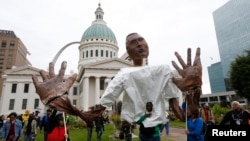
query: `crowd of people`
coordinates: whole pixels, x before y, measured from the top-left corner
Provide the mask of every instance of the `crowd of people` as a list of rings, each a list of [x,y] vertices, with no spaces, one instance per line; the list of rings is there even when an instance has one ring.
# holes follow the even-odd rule
[[[65,114],[56,110],[50,109],[49,107],[44,115],[40,115],[40,111],[36,111],[32,113],[31,114],[29,110],[25,110],[24,114],[22,114],[18,115],[16,112],[12,112],[8,115],[2,115],[0,119],[0,137],[1,141],[35,141],[37,133],[43,133],[43,140],[46,141],[70,141],[69,130],[68,125],[67,125],[69,121],[68,119],[68,115]],[[86,123],[87,125],[87,130],[88,134],[87,137],[87,141],[91,141],[92,137],[92,132],[93,128],[96,128],[97,137],[97,141],[101,141],[101,138],[104,131],[104,125],[105,123],[109,123],[109,117],[108,115],[100,114],[100,115],[96,120],[92,122],[90,121]]]
[[[32,113],[26,109],[24,114],[18,115],[14,112],[10,113],[8,116],[2,115],[0,120],[1,136],[1,140],[12,141],[16,141],[20,140],[29,141],[35,141],[37,132],[43,130],[44,137],[44,141],[55,141],[53,140],[62,141],[70,141],[68,126],[64,126],[67,124],[67,115],[60,113],[56,110],[51,109],[47,109],[45,115],[41,116],[39,110]],[[215,119],[214,114],[210,106],[206,102],[201,108],[194,106],[190,106],[186,109],[182,110],[187,112],[187,127],[185,131],[188,141],[207,141],[206,134],[202,133],[203,125],[203,121],[207,126],[215,124]],[[166,122],[153,127],[146,127],[142,124],[145,120],[149,120],[155,112],[154,106],[152,102],[147,102],[145,108],[145,113],[140,118],[133,126],[136,127],[136,123],[139,127],[139,138],[143,140],[160,140],[160,136],[163,134],[169,135],[169,113],[165,111]],[[217,125],[250,125],[250,114],[243,105],[242,105],[237,101],[232,101],[231,104],[231,110],[226,113],[223,118]],[[87,141],[92,141],[92,131],[94,127],[97,135],[95,140],[100,141],[105,130],[104,125],[105,123],[109,123],[109,116],[106,111],[93,121],[86,122],[87,126]],[[132,132],[133,128],[130,128],[130,124],[126,122],[129,126],[123,125],[122,129],[124,137],[121,139],[125,139],[127,141],[132,141]],[[163,133],[163,129],[165,129],[165,133]]]

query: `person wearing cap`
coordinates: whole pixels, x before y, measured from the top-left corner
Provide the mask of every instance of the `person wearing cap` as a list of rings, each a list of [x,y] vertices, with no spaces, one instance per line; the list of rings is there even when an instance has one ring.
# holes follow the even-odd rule
[[[28,120],[30,113],[31,112],[27,109],[26,109],[24,114],[23,114],[21,118],[22,120],[22,124],[23,126],[24,122]]]

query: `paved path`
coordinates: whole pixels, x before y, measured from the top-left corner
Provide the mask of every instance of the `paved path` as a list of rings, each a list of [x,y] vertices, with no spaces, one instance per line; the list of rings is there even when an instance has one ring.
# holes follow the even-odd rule
[[[183,128],[178,128],[170,127],[169,134],[170,135],[166,135],[165,130],[163,130],[162,135],[163,136],[174,141],[185,141],[187,140],[185,132]]]

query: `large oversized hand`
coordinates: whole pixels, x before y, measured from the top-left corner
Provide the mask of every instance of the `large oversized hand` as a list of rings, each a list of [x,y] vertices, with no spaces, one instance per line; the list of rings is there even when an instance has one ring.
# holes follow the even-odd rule
[[[199,87],[200,88],[202,84],[202,67],[200,57],[200,48],[197,48],[196,53],[196,55],[193,64],[191,62],[191,50],[192,49],[188,48],[187,53],[187,64],[183,61],[182,57],[177,53],[179,52],[175,52],[175,54],[178,60],[182,67],[182,69],[174,62],[176,61],[172,61],[172,64],[181,76],[183,78],[174,78],[172,79],[173,81],[177,86],[180,90],[185,91]]]
[[[106,109],[103,107],[95,107],[95,110],[94,110],[90,112],[81,112],[78,108],[73,105],[72,105],[71,101],[68,96],[68,92],[71,87],[76,79],[77,78],[77,74],[76,73],[66,79],[63,78],[64,76],[67,64],[65,61],[63,61],[58,75],[55,75],[54,70],[54,64],[52,63],[49,64],[49,75],[43,70],[40,71],[40,75],[42,76],[43,82],[39,82],[37,76],[35,75],[32,76],[33,82],[35,86],[37,94],[39,95],[42,102],[50,107],[59,111],[65,112],[65,113],[78,116],[85,121],[93,121]]]
[[[37,76],[35,75],[32,76],[33,82],[35,86],[36,90],[36,92],[40,97],[41,101],[45,104],[47,104],[55,98],[64,94],[68,94],[69,89],[70,89],[77,77],[77,75],[76,73],[71,76],[65,80],[63,77],[64,77],[65,72],[67,64],[66,60],[65,62],[64,60],[61,65],[61,68],[58,75],[55,75],[54,68],[54,64],[52,63],[49,64],[49,74],[48,74],[43,70],[42,70],[39,72],[42,77],[43,81],[44,82],[39,82]]]

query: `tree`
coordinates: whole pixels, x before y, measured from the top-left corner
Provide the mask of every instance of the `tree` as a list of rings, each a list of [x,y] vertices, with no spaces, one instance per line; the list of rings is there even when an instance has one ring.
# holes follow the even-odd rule
[[[233,88],[236,92],[236,94],[242,97],[244,97],[248,99],[249,101],[250,97],[250,50],[245,50],[245,54],[241,56],[237,56],[233,62],[231,63],[230,70],[230,78],[231,84]]]

